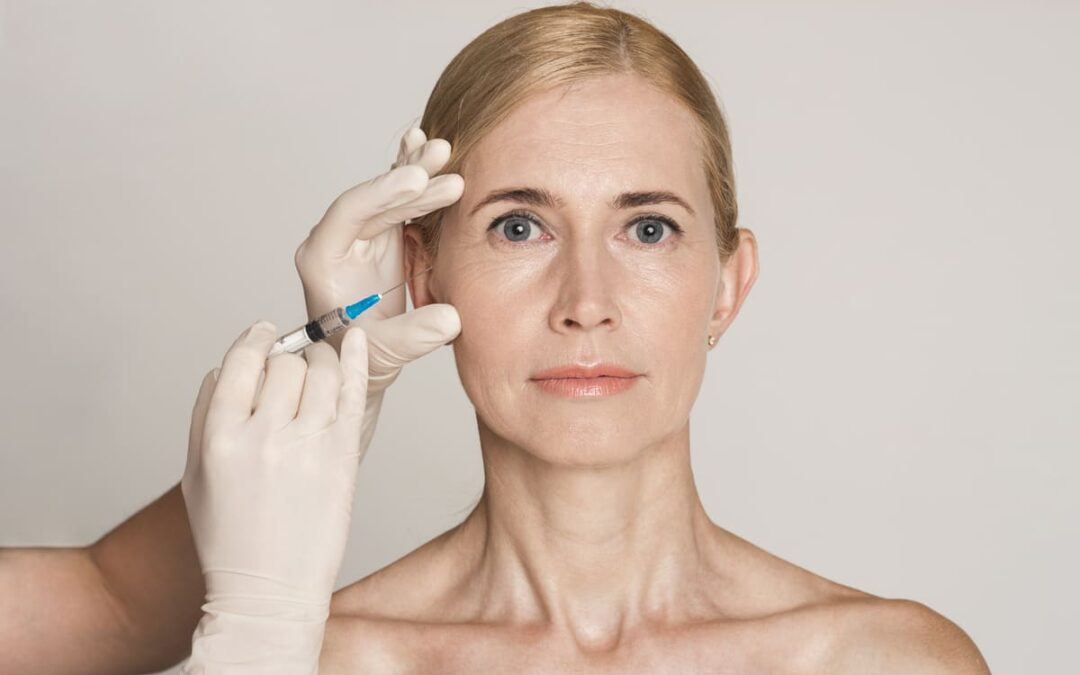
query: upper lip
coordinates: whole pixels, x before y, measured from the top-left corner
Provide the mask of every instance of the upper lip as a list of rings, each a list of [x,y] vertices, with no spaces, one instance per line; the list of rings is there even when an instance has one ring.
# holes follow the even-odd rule
[[[617,364],[611,363],[602,363],[591,366],[575,364],[568,364],[535,373],[531,378],[535,380],[548,379],[594,378],[604,376],[625,378],[634,377],[639,374]]]

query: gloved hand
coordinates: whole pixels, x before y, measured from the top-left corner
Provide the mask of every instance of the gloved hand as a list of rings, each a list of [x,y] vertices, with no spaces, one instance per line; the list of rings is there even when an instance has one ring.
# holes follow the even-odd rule
[[[343,555],[351,512],[356,467],[371,441],[384,393],[405,364],[451,341],[460,331],[460,319],[452,305],[429,305],[405,314],[405,288],[388,295],[354,322],[343,342],[340,334],[327,341],[341,352],[342,368],[361,356],[353,342],[363,336],[366,360],[364,398],[358,417],[344,419],[355,434],[318,432],[301,441],[335,446],[324,453],[337,469],[324,476],[310,449],[294,448],[298,456],[293,462],[281,440],[267,436],[256,409],[246,426],[263,429],[257,434],[238,421],[214,438],[225,450],[214,454],[220,465],[192,460],[214,443],[207,433],[196,432],[200,402],[193,417],[188,466],[182,486],[208,591],[203,618],[193,636],[192,656],[185,664],[185,673],[314,673],[316,669],[333,586]],[[295,260],[303,284],[309,318],[390,287],[404,280],[402,222],[456,202],[464,189],[461,176],[453,174],[431,178],[448,161],[450,146],[442,138],[428,141],[421,130],[413,128],[403,136],[398,157],[390,171],[341,194],[297,250]],[[258,372],[275,337],[257,331],[235,344],[239,362]],[[295,373],[303,359],[284,353],[268,361],[265,391],[273,373]],[[297,409],[286,387],[276,386],[258,398],[272,409]],[[312,379],[317,359],[335,351],[328,345],[315,344],[306,349]],[[322,366],[317,380],[327,386],[329,366]],[[213,407],[206,392],[199,392],[201,405]],[[222,365],[222,381],[231,372]],[[300,405],[302,417],[306,391]]]
[[[192,416],[187,464],[181,485],[207,592],[204,614],[193,635],[192,655],[182,666],[183,673],[316,673],[331,596],[347,540],[359,455],[358,444],[367,391],[367,342],[362,328],[349,327],[342,343],[341,360],[328,344],[311,344],[303,357],[288,353],[266,358],[278,332],[271,323],[258,322],[238,338],[224,358],[219,377],[214,370],[203,379]]]
[[[295,262],[303,287],[310,320],[336,307],[352,303],[367,295],[391,288],[404,280],[404,251],[403,222],[447,206],[460,199],[465,185],[460,174],[436,175],[449,160],[451,148],[446,139],[428,139],[422,130],[414,126],[402,136],[397,159],[386,174],[347,190],[335,200],[295,253]],[[406,313],[405,286],[387,295],[355,320],[369,336],[369,375],[368,398],[361,439],[363,449],[370,445],[385,391],[406,364],[452,341],[460,331],[460,319],[453,305],[433,303]],[[337,335],[326,341],[338,347]]]

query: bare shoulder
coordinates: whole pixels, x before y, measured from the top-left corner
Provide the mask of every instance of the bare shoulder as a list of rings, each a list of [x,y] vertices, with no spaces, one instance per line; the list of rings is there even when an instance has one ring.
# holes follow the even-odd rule
[[[332,599],[330,615],[326,624],[318,671],[322,675],[331,675],[360,672],[383,673],[407,673],[401,658],[400,645],[405,634],[416,626],[413,622],[395,619],[392,615],[394,603],[388,600],[383,592],[384,578],[375,573],[351,584],[335,593]]]
[[[428,650],[425,629],[429,627],[425,620],[430,611],[437,611],[446,597],[447,562],[440,554],[447,538],[453,530],[449,530],[401,558],[335,592],[333,596],[320,656],[319,671],[321,675],[362,672],[383,673],[408,673],[413,671],[409,665],[417,654]]]
[[[777,671],[813,674],[851,675],[989,675],[989,670],[982,655],[967,633],[955,623],[926,605],[913,600],[881,597],[831,580],[775,556],[743,540],[739,540],[751,554],[753,574],[742,580],[742,586],[752,589],[781,589],[760,623],[768,637],[762,641],[773,654],[782,655],[784,666]]]
[[[829,653],[820,672],[837,673],[876,673],[882,675],[989,675],[990,671],[981,653],[967,633],[952,621],[924,604],[912,600],[870,597],[844,601],[826,610],[834,630]]]
[[[451,528],[400,558],[334,593],[331,606],[331,618],[338,617],[346,619],[378,618],[384,620],[423,620],[425,615],[435,616],[460,576],[461,565],[454,563],[457,559],[448,541],[457,528]]]

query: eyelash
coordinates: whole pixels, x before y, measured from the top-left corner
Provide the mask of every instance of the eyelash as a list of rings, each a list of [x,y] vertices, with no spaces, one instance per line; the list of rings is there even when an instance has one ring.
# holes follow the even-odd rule
[[[673,231],[673,235],[667,239],[675,239],[683,234],[683,228],[668,217],[656,214],[644,214],[633,219],[624,228],[624,232],[635,226],[640,222],[649,220],[658,221],[666,225]],[[529,211],[515,209],[494,218],[486,229],[490,232],[505,220],[512,217],[519,217],[527,220],[539,227],[543,227],[537,218]],[[656,244],[638,243],[641,248],[663,248],[668,241],[664,241]],[[503,243],[518,246],[529,244],[524,242],[515,242],[503,239]]]

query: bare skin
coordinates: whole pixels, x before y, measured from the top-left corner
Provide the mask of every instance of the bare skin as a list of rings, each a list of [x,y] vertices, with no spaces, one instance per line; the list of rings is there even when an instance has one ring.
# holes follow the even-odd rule
[[[460,313],[463,330],[453,344],[461,381],[476,409],[486,481],[482,500],[464,522],[400,560],[335,594],[319,672],[428,673],[531,672],[650,673],[987,673],[980,654],[962,630],[930,609],[911,601],[883,599],[825,579],[772,555],[711,522],[702,507],[690,467],[689,414],[704,374],[708,335],[720,336],[730,326],[758,274],[756,238],[742,228],[737,252],[722,265],[716,254],[711,203],[692,118],[671,98],[631,76],[611,76],[531,97],[482,140],[462,171],[466,191],[448,210],[439,252],[432,261],[423,252],[415,226],[407,226],[407,275],[432,263],[433,271],[410,282],[415,305],[449,301]],[[565,398],[541,390],[531,378],[538,370],[573,362],[619,362],[641,376],[630,389],[600,399]],[[544,205],[517,197],[480,206],[489,192],[514,187],[545,189],[559,203]],[[687,206],[668,202],[615,206],[612,198],[626,191],[663,191],[677,194]],[[643,215],[669,217],[682,227],[681,235],[652,218],[663,239],[647,239],[633,219]],[[534,222],[505,214],[523,208]]]
[[[190,652],[192,632],[200,617],[205,590],[180,488],[178,484],[90,546],[77,548],[48,548],[0,549],[0,625],[0,672],[79,673],[155,672],[176,664]]]
[[[780,559],[713,524],[704,524],[702,533],[710,544],[706,559],[733,562],[729,575],[702,571],[703,589],[686,604],[704,609],[700,616],[645,619],[621,635],[618,644],[587,651],[547,620],[494,615],[484,606],[479,581],[464,571],[477,568],[463,541],[483,534],[466,532],[482,526],[481,505],[464,524],[439,536],[395,563],[336,593],[320,662],[320,673],[474,673],[478,672],[563,673],[750,673],[833,674],[990,673],[976,647],[959,627],[924,605],[906,600],[885,599],[830,581]]]

